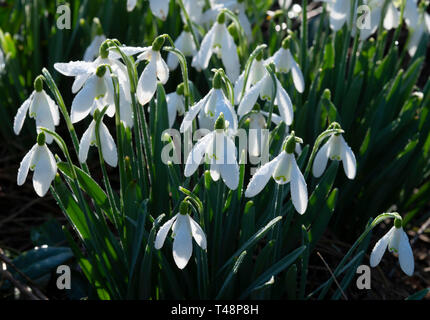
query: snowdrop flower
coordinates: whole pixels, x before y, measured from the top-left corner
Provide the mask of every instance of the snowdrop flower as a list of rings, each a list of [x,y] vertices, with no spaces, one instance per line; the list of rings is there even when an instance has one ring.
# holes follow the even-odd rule
[[[295,137],[294,130],[287,138],[284,143],[281,153],[271,161],[259,168],[253,176],[250,181],[245,192],[245,197],[253,197],[260,193],[267,184],[271,176],[272,176],[276,183],[281,184],[290,183],[290,188],[292,201],[295,208],[298,213],[302,214],[306,211],[308,200],[307,186],[304,178],[296,162],[294,154],[297,142],[301,143],[301,139]]]
[[[101,120],[99,128],[99,132],[101,148],[102,154],[105,161],[112,167],[116,167],[118,159],[117,153],[117,149],[114,140],[105,124]],[[81,163],[85,163],[87,159],[90,146],[97,146],[96,133],[95,131],[96,127],[96,120],[99,115],[98,109],[94,114],[95,119],[91,122],[89,126],[82,136],[79,147],[79,160]]]
[[[96,70],[88,79],[84,84],[83,88],[80,90],[73,100],[71,110],[71,115],[70,117],[73,124],[80,121],[90,114],[93,114],[96,109],[103,109],[107,104],[108,106],[107,115],[111,117],[115,114],[114,95],[114,90],[110,74],[105,65],[100,65]]]
[[[351,1],[347,0],[316,0],[320,2],[325,2],[327,5],[327,10],[330,16],[330,28],[335,31],[340,30],[344,24],[349,22],[349,20],[351,9]]]
[[[273,54],[272,60],[275,65],[277,72],[283,73],[287,73],[291,70],[293,82],[298,92],[303,93],[305,88],[305,84],[303,74],[299,66],[293,57],[289,49],[290,45],[290,37],[288,37],[283,40],[281,48]]]
[[[154,41],[151,47],[146,50],[140,54],[137,58],[137,62],[145,60],[149,61],[142,73],[138,81],[137,88],[137,97],[140,104],[144,105],[150,101],[154,95],[156,91],[157,85],[157,79],[164,85],[167,81],[169,77],[169,70],[167,65],[161,56],[160,51],[164,43],[165,38],[162,36],[158,36]]]
[[[248,90],[245,93],[239,105],[238,110],[238,115],[242,116],[251,111],[260,95],[261,99],[270,101],[272,98],[274,87],[272,78],[265,68],[264,70],[265,74],[264,77]],[[279,112],[282,119],[288,126],[292,124],[293,120],[293,108],[291,100],[289,96],[278,79],[276,79],[277,89],[274,103],[278,106]]]
[[[54,157],[52,153],[48,148],[45,142],[45,135],[42,131],[37,138],[37,143],[32,148],[24,157],[20,164],[17,177],[17,183],[19,186],[23,185],[28,175],[29,169],[34,171],[33,178],[33,187],[38,196],[43,197],[47,192],[51,184],[55,177],[57,170],[57,165]]]
[[[240,72],[240,64],[236,45],[225,24],[225,13],[221,12],[218,16],[216,21],[212,27],[204,37],[202,41],[200,49],[194,57],[192,61],[192,66],[199,70],[205,69],[208,67],[209,61],[213,53],[216,53],[223,63],[227,74],[231,81],[236,81]]]
[[[185,113],[184,92],[183,83],[182,83],[178,86],[176,91],[166,95],[166,100],[168,111],[168,115],[169,125],[170,129],[173,125],[176,119],[177,114],[181,116]]]
[[[227,123],[228,130],[230,134],[235,134],[238,128],[237,115],[229,100],[226,98],[222,89],[222,77],[220,73],[216,71],[213,81],[213,88],[209,91],[207,95],[194,105],[190,109],[185,115],[179,131],[184,132],[190,128],[194,119],[198,114],[200,128],[204,128],[210,130],[212,130],[218,117],[219,117],[222,112]]]
[[[281,9],[287,10],[291,5],[292,4],[292,0],[278,0],[278,4]]]
[[[402,220],[397,218],[396,218],[394,222],[394,226],[377,242],[373,249],[371,253],[370,259],[370,263],[371,267],[376,267],[380,262],[388,246],[389,251],[398,255],[399,260],[401,269],[409,276],[412,276],[414,272],[414,259],[412,250],[409,241],[407,234],[404,231],[402,227]]]
[[[173,243],[173,257],[175,262],[179,269],[184,269],[188,263],[193,251],[192,239],[193,237],[196,242],[203,250],[207,250],[207,240],[204,232],[197,222],[193,220],[189,213],[189,206],[187,202],[183,201],[180,206],[179,213],[169,220],[162,226],[160,228],[157,234],[154,245],[155,249],[159,250],[163,246],[169,230],[172,229]]]
[[[39,127],[45,127],[51,131],[55,131],[55,126],[58,126],[60,121],[59,110],[57,105],[43,89],[43,75],[36,78],[34,85],[34,91],[26,101],[20,106],[14,119],[14,123],[13,127],[16,135],[20,133],[28,111],[30,117],[36,120],[37,133],[41,133]],[[49,145],[53,140],[53,138],[49,133],[46,136],[46,141]]]
[[[184,29],[174,43],[175,47],[179,50],[186,56],[194,56],[197,52],[195,44],[191,33],[188,26],[185,24]],[[169,51],[167,59],[167,64],[170,70],[175,70],[179,63],[178,57],[173,53]]]
[[[255,85],[258,82],[267,74],[265,67],[265,62],[263,59],[263,54],[261,51],[253,61],[251,65],[247,81],[245,88],[245,92],[249,90],[251,86]],[[239,104],[243,97],[242,94],[244,82],[245,74],[245,69],[235,82],[234,87],[235,104]]]
[[[127,11],[133,11],[137,3],[137,0],[127,0]]]
[[[206,135],[197,142],[188,156],[186,162],[184,174],[188,178],[195,172],[205,156],[210,165],[210,174],[213,180],[218,181],[220,176],[229,189],[236,190],[239,182],[239,168],[236,156],[236,147],[233,141],[226,131],[226,126],[223,114],[221,113],[216,122],[214,127],[214,131]]]
[[[405,12],[406,21],[408,24],[410,31],[410,37],[407,43],[408,53],[409,51],[410,56],[414,56],[417,50],[422,38],[425,33],[430,34],[430,15],[426,11],[425,2],[420,2],[423,4],[418,8],[416,4],[413,0],[409,0],[406,5]]]
[[[5,59],[3,51],[0,48],[0,74],[2,73],[5,68]]]
[[[106,39],[107,38],[103,35],[96,35],[90,44],[85,51],[83,59],[85,61],[92,61],[97,58],[99,53],[99,49],[101,45]]]
[[[202,23],[203,13],[203,8],[205,5],[204,1],[198,0],[183,0],[184,7],[190,19],[193,23],[200,24]],[[181,15],[182,19],[186,24],[186,19],[181,9]]]
[[[356,159],[354,153],[345,141],[342,134],[332,134],[328,140],[320,149],[317,153],[314,161],[312,171],[314,176],[318,178],[322,175],[327,165],[328,159],[339,161],[342,161],[344,171],[347,177],[351,180],[355,178],[356,172]],[[336,122],[333,127],[341,129],[340,127]]]

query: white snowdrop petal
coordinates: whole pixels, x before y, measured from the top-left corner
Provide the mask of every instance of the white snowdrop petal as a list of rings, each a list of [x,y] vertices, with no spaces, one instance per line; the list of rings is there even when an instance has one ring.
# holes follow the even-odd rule
[[[121,46],[120,48],[123,53],[128,56],[132,56],[136,54],[137,54],[150,50],[151,48],[150,46],[146,47],[139,47],[125,46]],[[121,55],[114,46],[109,50],[109,54],[108,58],[111,59],[117,59],[121,58]]]
[[[91,73],[95,68],[95,64],[93,62],[81,61],[70,61],[72,62],[64,63],[56,63],[54,64],[54,68],[60,73],[66,76],[79,76],[79,75]]]
[[[329,141],[327,141],[320,149],[317,153],[315,157],[312,169],[312,174],[313,172],[314,177],[318,178],[323,174],[328,162],[328,157]]]
[[[238,114],[240,117],[250,112],[253,108],[260,94],[263,85],[266,78],[263,78],[263,79],[246,91],[239,105],[238,110]]]
[[[234,90],[235,104],[237,105],[241,101],[241,97],[243,88],[244,78],[244,72],[242,72],[234,84]]]
[[[153,14],[160,19],[164,21],[166,20],[168,14],[169,8],[169,0],[149,0],[150,8]]]
[[[204,37],[201,43],[200,49],[194,57],[192,61],[192,66],[196,68],[198,70],[206,69],[208,66],[210,58],[212,54],[212,47],[214,39],[215,33],[215,24],[208,32]]]
[[[282,86],[278,79],[277,81],[277,92],[275,102],[278,106],[280,114],[285,123],[289,126],[292,124],[293,120],[293,108],[291,100],[288,94]]]
[[[104,123],[100,123],[100,128],[99,126],[100,134],[100,141],[104,160],[112,167],[116,167],[118,159],[117,150],[115,143],[115,142],[108,129]]]
[[[50,108],[50,112],[52,116],[54,123],[55,126],[58,126],[60,121],[60,117],[59,108],[57,104],[55,102],[50,96],[46,94],[46,98],[48,102]]]
[[[28,111],[32,100],[34,95],[34,91],[27,100],[25,100],[18,110],[16,115],[14,119],[14,124],[13,126],[14,132],[17,136],[20,133]]]
[[[176,223],[173,245],[173,254],[174,260],[179,269],[183,269],[187,264],[192,254],[192,236],[190,224],[188,219],[186,216],[179,214],[177,218]]]
[[[137,91],[136,93],[140,104],[144,105],[148,103],[152,98],[156,90],[157,84],[157,65],[155,59],[151,59],[147,66],[146,66],[139,79],[137,87]]]
[[[71,112],[71,119],[72,123],[78,122],[85,118],[91,111],[95,97],[96,91],[97,80],[97,76],[93,75],[85,84],[85,86],[79,92],[75,97],[72,103]]]
[[[305,88],[304,76],[299,66],[293,58],[291,55],[291,70],[292,74],[293,82],[296,88],[299,93],[303,93]]]
[[[232,82],[235,82],[239,76],[240,72],[240,64],[238,55],[237,51],[237,47],[232,37],[223,23],[222,28],[223,35],[222,33],[221,54],[221,58],[226,70],[227,75]]]
[[[93,120],[90,124],[86,131],[84,133],[81,139],[79,147],[79,160],[81,163],[85,163],[87,159],[90,145],[95,142],[95,121]]]
[[[220,177],[220,167],[221,165],[214,162],[212,162],[210,166],[210,174],[213,181],[218,181]]]
[[[206,237],[204,232],[198,223],[196,221],[195,222],[191,216],[187,215],[188,216],[192,234],[193,237],[199,246],[204,250],[208,249],[207,248],[207,242]]]
[[[205,105],[208,100],[211,96],[213,92],[212,88],[204,98],[203,98],[189,109],[189,110],[185,115],[183,119],[183,121],[180,128],[180,132],[185,132],[192,125],[192,121],[194,120],[197,115]]]
[[[99,49],[102,44],[106,39],[107,38],[103,35],[96,35],[90,44],[85,51],[84,54],[83,60],[86,61],[90,62],[94,60],[99,54]]]
[[[407,275],[412,276],[414,272],[414,259],[412,250],[407,234],[402,230],[401,229],[401,233],[399,245],[399,260],[401,268]]]
[[[57,165],[54,157],[46,145],[38,146],[38,150],[34,152],[38,152],[38,160],[36,166],[34,170],[33,181],[33,186],[37,194],[42,198],[47,192],[52,182],[55,177],[57,170]]]
[[[163,59],[162,58],[159,52],[157,52],[156,59],[157,77],[163,85],[168,81],[169,75],[169,69],[167,65]]]
[[[268,182],[275,168],[284,155],[282,154],[285,152],[281,152],[278,156],[258,169],[252,177],[249,183],[245,192],[245,196],[249,198],[254,196],[261,192]]]
[[[198,141],[189,154],[187,158],[185,167],[184,174],[187,177],[191,176],[196,170],[200,164],[207,147],[207,145],[210,141],[210,138],[211,140],[213,135],[214,134],[210,133],[208,134]]]
[[[307,185],[305,180],[297,164],[293,155],[291,155],[292,167],[290,184],[291,186],[291,196],[293,204],[295,208],[300,214],[304,214],[306,210],[308,202],[308,196]]]
[[[167,94],[166,97],[166,101],[168,112],[169,127],[171,128],[174,124],[176,118],[177,112],[177,106],[179,97],[178,96],[175,91],[174,93]]]
[[[372,267],[376,267],[380,262],[385,252],[388,245],[390,239],[396,227],[392,227],[375,245],[371,253],[370,258],[370,266]]]
[[[237,163],[232,163],[234,164],[223,164],[219,165],[220,169],[220,173],[223,180],[227,187],[232,190],[236,190],[238,186],[239,180],[239,167]]]
[[[400,15],[399,12],[391,1],[389,3],[388,1],[387,9],[383,24],[385,29],[390,30],[397,27],[399,24],[400,19]]]
[[[354,154],[350,147],[347,144],[342,136],[340,136],[341,142],[341,156],[344,169],[346,176],[350,179],[354,179],[356,174],[356,159]]]
[[[17,179],[17,183],[19,186],[24,184],[25,181],[28,175],[28,172],[32,162],[32,158],[35,151],[38,145],[36,143],[24,157],[21,162],[18,171]]]
[[[87,74],[83,74],[76,76],[74,81],[72,85],[72,93],[75,94],[81,89],[84,84],[92,74],[88,73]]]
[[[156,238],[154,244],[154,248],[158,250],[159,249],[161,249],[164,244],[166,238],[168,233],[172,226],[172,225],[177,218],[178,216],[178,214],[176,215],[161,226],[156,236]]]
[[[135,6],[136,6],[137,0],[127,0],[127,11],[129,11],[129,12],[134,10]]]

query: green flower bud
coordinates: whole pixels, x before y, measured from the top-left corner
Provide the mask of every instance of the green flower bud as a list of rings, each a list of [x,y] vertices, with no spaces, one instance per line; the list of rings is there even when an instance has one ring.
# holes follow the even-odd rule
[[[111,40],[105,40],[101,45],[99,50],[99,54],[102,59],[104,59],[108,58],[109,52],[109,41]]]
[[[41,75],[37,76],[34,82],[34,90],[37,92],[41,92],[43,89],[43,83],[44,77]]]
[[[215,74],[212,82],[214,90],[215,89],[221,89],[222,85],[222,76],[220,72],[216,72]]]
[[[282,46],[284,49],[288,49],[290,48],[291,36],[287,36],[282,42]]]
[[[182,215],[187,215],[189,212],[189,203],[186,201],[182,201],[179,208],[179,213]]]
[[[96,75],[101,78],[102,77],[105,75],[106,71],[106,67],[105,65],[102,65],[98,66],[96,71]]]
[[[395,228],[400,229],[402,226],[402,219],[397,218],[394,220],[394,224]]]
[[[237,29],[234,23],[232,23],[228,26],[228,30],[231,35],[234,39],[238,39],[239,38],[239,34]]]
[[[163,46],[165,41],[165,37],[163,36],[159,36],[153,41],[152,46],[152,50],[155,51],[160,51]]]
[[[289,154],[293,154],[295,150],[296,144],[296,140],[295,133],[293,130],[290,135],[287,137],[285,142],[284,143],[284,150]]]
[[[216,130],[220,130],[218,129],[224,130],[225,128],[225,121],[223,113],[221,112],[215,123],[214,128]]]
[[[225,22],[225,14],[226,13],[222,12],[217,16],[217,22],[220,24],[224,24]]]
[[[179,95],[184,95],[184,84],[183,82],[181,83],[177,86],[176,93]]]
[[[45,145],[46,137],[44,132],[40,132],[37,137],[37,143],[40,147],[41,146]]]

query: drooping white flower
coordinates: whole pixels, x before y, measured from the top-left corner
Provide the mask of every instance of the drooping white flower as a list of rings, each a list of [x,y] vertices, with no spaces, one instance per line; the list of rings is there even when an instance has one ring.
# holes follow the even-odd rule
[[[41,77],[38,77],[35,81],[35,89],[28,99],[24,101],[18,110],[14,120],[13,128],[16,135],[20,133],[27,114],[28,113],[29,117],[34,118],[36,122],[37,133],[41,133],[39,127],[45,127],[51,131],[55,131],[55,126],[59,126],[60,119],[59,110],[57,105],[43,89],[43,81]],[[53,140],[53,138],[49,133],[46,136],[46,141],[49,145]]]
[[[405,10],[405,19],[408,25],[410,31],[410,35],[407,44],[408,51],[410,56],[414,56],[417,50],[422,38],[426,33],[430,35],[430,16],[425,10],[424,6],[417,7],[416,3],[411,0],[407,4]]]
[[[200,0],[183,0],[184,7],[190,19],[193,23],[200,24],[202,23],[203,13],[203,9],[205,5],[204,1]],[[186,24],[186,19],[181,9],[181,15],[182,19]]]
[[[237,189],[239,181],[239,167],[237,162],[236,147],[233,141],[225,129],[225,122],[222,112],[216,122],[214,127],[214,131],[206,135],[197,142],[187,157],[184,174],[187,177],[191,176],[197,169],[204,157],[210,163],[210,174],[213,180],[218,181],[220,176],[229,189],[233,190]]]
[[[188,209],[184,209],[184,202],[182,202],[180,208],[180,212],[161,226],[157,234],[154,245],[154,249],[160,250],[164,244],[165,240],[170,229],[172,229],[173,243],[173,257],[175,262],[179,269],[185,268],[192,254],[193,248],[192,237],[200,247],[205,251],[207,247],[207,240],[204,232],[200,226],[188,213]]]
[[[138,81],[137,88],[137,97],[140,104],[144,105],[148,103],[152,98],[156,92],[157,84],[157,79],[164,85],[167,81],[169,77],[169,69],[167,65],[161,56],[160,51],[162,46],[164,42],[164,38],[159,37],[154,40],[152,47],[147,49],[143,52],[137,57],[137,61],[145,60],[149,62],[145,67]]]
[[[208,67],[209,61],[213,53],[216,53],[223,63],[227,74],[230,80],[234,82],[238,78],[240,71],[240,64],[236,45],[233,38],[227,29],[225,22],[225,13],[219,13],[217,20],[205,36],[202,41],[200,49],[194,57],[192,61],[192,66],[199,70],[205,69]]]
[[[292,4],[292,0],[278,0],[278,4],[281,9],[287,10],[291,5]]]
[[[117,166],[118,157],[117,154],[117,149],[114,140],[105,124],[101,121],[99,128],[100,141],[103,158],[110,166],[115,167]],[[79,159],[81,163],[86,162],[88,155],[89,147],[94,145],[95,147],[97,144],[95,128],[96,130],[96,122],[94,119],[84,133],[81,139],[79,147]]]
[[[133,11],[137,3],[137,0],[127,0],[127,11]]]
[[[348,1],[342,0],[315,0],[321,2],[325,2],[327,5],[327,11],[329,12],[330,24],[330,28],[335,31],[337,31],[341,29],[346,22],[348,24],[351,13],[351,1],[347,0]]]
[[[277,184],[283,184],[290,183],[291,199],[295,208],[298,213],[302,214],[306,211],[308,200],[308,195],[306,182],[296,162],[294,154],[296,146],[296,138],[293,131],[292,134],[288,137],[280,154],[271,161],[260,167],[253,176],[250,181],[245,192],[245,197],[254,197],[262,191],[272,176]]]
[[[90,44],[85,51],[84,55],[83,60],[88,62],[92,61],[98,57],[99,53],[99,49],[102,44],[106,39],[105,35],[101,34],[102,35],[96,35]]]
[[[370,263],[371,267],[376,267],[380,262],[388,246],[389,251],[398,255],[399,260],[401,269],[408,275],[412,276],[414,272],[414,259],[412,249],[410,245],[408,237],[401,226],[401,222],[396,222],[397,218],[394,225],[375,245],[371,253],[370,259]]]
[[[259,54],[256,58],[251,64],[247,82],[246,81],[245,92],[247,92],[250,88],[250,87],[254,85],[262,79],[267,73],[265,68],[266,62],[262,58],[262,54]],[[245,69],[235,82],[234,86],[234,90],[235,104],[239,104],[243,97],[242,95],[243,87],[245,79]]]
[[[109,70],[104,65],[98,67],[94,73],[87,79],[82,88],[74,98],[72,104],[70,117],[73,124],[74,123],[79,122],[90,114],[92,115],[96,109],[102,110],[107,105],[109,106],[106,114],[111,117],[113,117],[115,113],[114,96],[114,90]]]
[[[231,103],[225,96],[221,87],[222,83],[221,75],[217,72],[213,79],[213,87],[205,97],[191,107],[189,111],[185,115],[179,131],[184,132],[190,128],[194,119],[198,115],[200,128],[204,128],[210,130],[212,130],[215,124],[216,119],[223,113],[228,129],[227,129],[230,134],[235,134],[238,128],[237,115]]]
[[[2,74],[2,73],[5,68],[5,59],[3,51],[0,48],[0,74]]]
[[[149,0],[150,7],[152,14],[161,20],[164,21],[166,20],[169,10],[169,4],[170,0]]]
[[[55,177],[57,170],[57,165],[54,157],[52,153],[48,148],[45,142],[45,136],[43,132],[38,135],[37,143],[32,148],[24,157],[20,164],[17,177],[17,185],[23,185],[27,177],[29,170],[33,170],[33,187],[38,196],[43,197],[47,192],[51,184]]]
[[[275,65],[277,72],[283,73],[287,73],[291,70],[293,82],[298,92],[303,93],[305,87],[305,83],[303,74],[299,66],[292,55],[289,49],[289,38],[285,38],[283,42],[281,48],[277,51],[275,53],[271,59]]]
[[[354,179],[356,174],[356,159],[354,153],[345,141],[342,134],[333,134],[328,140],[320,149],[317,153],[314,161],[312,171],[314,176],[318,178],[322,175],[327,165],[328,159],[339,161],[342,161],[343,166],[346,176],[350,179]]]
[[[171,128],[176,120],[176,116],[178,115],[182,116],[185,112],[185,108],[183,92],[178,92],[179,90],[176,91],[166,95],[166,101],[168,110],[168,114],[169,126]]]
[[[184,29],[174,43],[175,47],[179,50],[186,56],[194,56],[197,52],[195,44],[191,33],[189,30],[188,26],[185,26]],[[174,70],[177,68],[179,61],[177,56],[173,53],[169,51],[167,59],[167,64],[170,70]]]
[[[246,114],[251,111],[259,97],[263,100],[271,101],[273,94],[274,88],[274,84],[272,78],[265,68],[264,70],[265,76],[249,89],[245,93],[239,105],[238,110],[238,115],[242,116]],[[293,120],[293,106],[290,98],[288,94],[278,79],[276,79],[276,94],[274,104],[278,106],[279,112],[282,119],[288,126],[292,124]]]

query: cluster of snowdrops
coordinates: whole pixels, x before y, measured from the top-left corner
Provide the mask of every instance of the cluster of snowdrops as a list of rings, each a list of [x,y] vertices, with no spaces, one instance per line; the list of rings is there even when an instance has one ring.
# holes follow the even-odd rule
[[[109,166],[116,167],[118,163],[118,154],[115,140],[103,120],[104,115],[112,117],[119,113],[119,118],[123,126],[130,128],[137,124],[134,105],[145,109],[155,97],[158,84],[166,84],[169,79],[169,71],[181,65],[184,82],[178,85],[177,90],[166,96],[169,127],[181,119],[179,132],[184,133],[197,127],[210,131],[198,140],[186,158],[184,176],[191,177],[205,161],[210,167],[210,176],[215,181],[221,179],[230,190],[238,189],[239,179],[238,151],[234,140],[243,119],[248,119],[250,128],[259,131],[269,128],[271,123],[293,125],[294,107],[288,94],[277,75],[291,72],[291,78],[298,93],[304,92],[305,82],[299,65],[290,50],[290,37],[284,38],[281,46],[271,57],[264,59],[265,45],[260,45],[248,61],[247,67],[241,70],[236,44],[228,29],[228,21],[236,16],[242,21],[247,17],[240,9],[237,16],[226,5],[213,9],[214,21],[208,32],[198,42],[188,23],[175,42],[167,35],[158,36],[149,47],[133,47],[122,45],[117,41],[102,37],[95,39],[85,54],[85,60],[54,64],[54,68],[63,75],[75,78],[71,90],[75,95],[70,112],[61,109],[44,89],[45,77],[41,76],[35,79],[33,92],[18,110],[14,123],[14,132],[19,134],[27,115],[36,121],[37,142],[25,156],[20,165],[17,178],[18,185],[23,185],[30,169],[33,173],[33,186],[37,194],[42,197],[47,193],[57,173],[57,160],[48,147],[54,140],[61,145],[62,138],[54,131],[60,122],[60,110],[67,124],[74,124],[90,116],[94,118],[80,139],[78,157],[81,164],[86,162],[90,146],[99,146],[99,154]],[[259,166],[247,185],[245,196],[251,198],[260,193],[272,177],[277,184],[289,184],[292,203],[298,214],[306,214],[308,195],[306,180],[296,161],[296,154],[300,153],[300,145],[303,141],[292,131],[285,139],[280,153],[272,156],[272,160]],[[205,232],[191,216],[188,203],[182,202],[176,215],[161,226],[155,240],[155,249],[161,249],[168,234],[172,229],[174,261],[181,270],[186,266],[192,254],[192,238],[205,251],[207,247]],[[317,178],[322,176],[329,160],[342,162],[345,174],[351,181],[356,176],[356,160],[353,152],[342,136],[343,131],[339,123],[332,123],[323,134],[313,156],[312,175]],[[412,275],[414,270],[414,258],[408,238],[402,227],[402,217],[393,213],[394,225],[385,236],[376,243],[370,258],[371,267],[378,265],[387,247],[390,251],[398,254],[401,268],[407,275]],[[190,89],[188,82],[186,55],[192,57],[191,65],[197,70],[206,72],[212,55],[217,55],[225,68],[212,70],[212,87],[205,96],[189,106]],[[258,156],[268,151],[268,141],[256,134],[255,141],[249,141],[249,155]],[[162,19],[168,14],[167,10],[159,7],[164,1],[149,1],[154,14]],[[131,72],[141,63],[146,63],[137,83],[132,79]],[[261,110],[258,100],[270,102],[271,110]],[[329,1],[330,12],[340,9],[339,1]],[[166,62],[161,53],[163,47],[169,51]],[[243,34],[248,34],[247,23],[243,21]],[[136,2],[128,1],[130,10]],[[191,1],[187,1],[187,7],[192,11]],[[171,47],[165,47],[166,40],[170,42]]]

